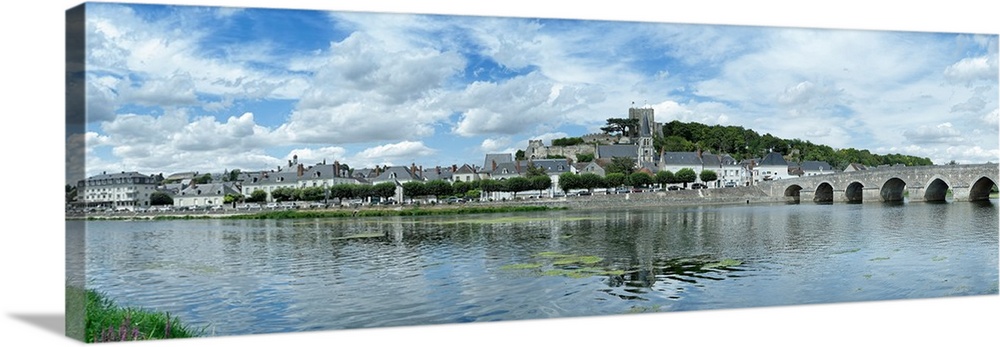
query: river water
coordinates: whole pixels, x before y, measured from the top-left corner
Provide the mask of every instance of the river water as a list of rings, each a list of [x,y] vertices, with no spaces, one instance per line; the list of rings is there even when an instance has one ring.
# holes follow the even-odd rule
[[[366,219],[263,220],[88,221],[84,237],[67,235],[68,247],[86,247],[85,283],[88,288],[99,290],[120,304],[169,311],[189,325],[206,328],[209,335],[226,335],[637,313],[998,294],[998,204],[996,199],[983,203],[950,203],[746,205],[544,212],[532,213]]]

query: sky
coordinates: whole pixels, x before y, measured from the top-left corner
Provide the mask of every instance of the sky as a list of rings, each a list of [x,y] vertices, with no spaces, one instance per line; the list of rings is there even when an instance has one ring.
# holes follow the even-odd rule
[[[88,176],[104,172],[137,171],[143,174],[277,169],[295,156],[304,164],[339,161],[356,168],[386,165],[424,166],[481,165],[486,153],[513,153],[535,138],[544,140],[595,133],[610,117],[626,117],[629,106],[653,107],[656,120],[739,126],[788,139],[800,139],[837,148],[867,149],[878,154],[900,153],[930,158],[935,164],[1000,162],[998,146],[998,40],[996,34],[951,33],[688,24],[542,18],[132,4],[89,3],[86,16],[85,133],[70,132],[67,142],[86,146],[86,162],[67,156],[67,165],[84,166]]]

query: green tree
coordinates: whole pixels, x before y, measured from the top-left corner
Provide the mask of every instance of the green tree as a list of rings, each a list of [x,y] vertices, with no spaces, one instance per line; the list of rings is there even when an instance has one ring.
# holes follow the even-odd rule
[[[697,175],[693,169],[689,168],[683,168],[679,170],[674,174],[677,183],[683,183],[686,188],[687,184],[695,182],[697,179]]]
[[[267,197],[267,193],[264,191],[256,188],[246,200],[248,202],[262,202],[266,201]]]
[[[426,193],[429,195],[433,195],[439,198],[443,198],[454,194],[452,185],[443,180],[438,180],[427,181],[425,184]]]
[[[630,136],[630,134],[637,131],[638,125],[638,119],[624,118],[608,118],[605,126],[600,129],[605,133],[614,136],[616,135],[621,136]]]
[[[409,181],[402,184],[404,197],[411,199],[418,197],[427,195],[424,183],[419,181]]]
[[[472,190],[472,183],[468,182],[459,182],[461,181],[452,183],[452,190],[453,194],[462,196],[463,195],[470,190]]]
[[[396,184],[393,182],[382,182],[372,186],[372,195],[385,199],[391,198],[395,195],[396,189]]]
[[[646,187],[653,183],[653,178],[649,174],[642,172],[634,172],[627,177],[627,183],[634,187]]]
[[[546,170],[544,167],[536,166],[533,164],[529,163],[527,168],[525,172],[525,177],[529,178],[541,176],[547,176]]]
[[[566,138],[561,138],[552,140],[551,145],[554,146],[561,146],[561,147],[578,145],[584,143],[584,140],[580,137],[568,137]]]
[[[515,153],[515,160],[526,160],[526,154],[524,150],[517,150]]]
[[[530,180],[525,177],[517,176],[505,180],[504,183],[506,192],[512,192],[515,199],[517,193],[523,191],[532,190],[533,186]]]
[[[595,158],[595,154],[591,153],[580,153],[576,155],[576,158],[578,163],[587,162],[592,162]]]
[[[620,172],[616,172],[612,173],[608,173],[605,177],[608,187],[619,187],[625,184],[626,178],[627,178],[625,174]]]
[[[464,198],[467,200],[477,200],[481,197],[481,193],[483,193],[478,189],[473,189],[466,191],[464,194]]]
[[[275,189],[271,191],[271,196],[274,201],[282,202],[289,201],[297,200],[299,194],[295,188],[285,187],[281,187]]]
[[[173,201],[172,197],[168,194],[164,192],[160,191],[155,191],[150,194],[150,204],[155,206],[166,205],[172,205]]]
[[[654,176],[654,181],[662,186],[668,184],[674,183],[675,178],[674,173],[668,170],[661,170]]]
[[[578,175],[571,172],[565,172],[559,175],[558,183],[559,187],[564,193],[568,193],[569,190],[581,188],[582,184],[581,180]]]
[[[235,182],[233,181],[237,181],[241,173],[241,170],[239,169],[233,169],[235,170],[229,172],[228,175],[228,181]]]
[[[620,173],[626,176],[634,172],[635,166],[636,164],[634,159],[630,157],[613,157],[610,164],[606,168],[606,173]]]
[[[491,179],[487,179],[479,181],[479,189],[483,191],[484,193],[489,194],[495,192],[503,191],[503,185],[499,181]]]
[[[335,198],[339,199],[341,201],[355,197],[355,190],[352,184],[337,184],[330,187],[330,195]]]
[[[223,199],[224,204],[231,204],[235,202],[241,202],[245,200],[245,197],[241,194],[226,194]]]
[[[539,190],[539,193],[543,192],[541,191],[549,189],[552,185],[552,181],[550,177],[546,175],[536,176],[529,178],[531,182],[532,189]]]
[[[604,188],[608,186],[606,178],[593,173],[584,173],[579,175],[580,188],[586,189],[592,193],[594,188]]]
[[[351,184],[352,197],[357,198],[366,199],[373,196],[376,196],[373,185],[363,184]]]
[[[300,189],[298,199],[304,201],[319,201],[323,200],[326,196],[326,188],[319,186],[314,187],[308,187]]]
[[[699,179],[703,182],[707,182],[706,183],[715,181],[719,178],[716,172],[712,170],[702,170],[699,175]]]
[[[193,179],[196,184],[207,184],[211,182],[212,182],[212,178],[211,174],[207,173],[203,175]]]

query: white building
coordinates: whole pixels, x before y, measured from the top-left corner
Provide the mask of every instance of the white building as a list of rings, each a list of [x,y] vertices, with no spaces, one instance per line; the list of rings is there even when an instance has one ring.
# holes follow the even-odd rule
[[[78,192],[83,192],[79,196],[85,207],[91,207],[133,210],[137,207],[148,207],[150,203],[150,194],[156,191],[158,183],[156,177],[143,175],[137,172],[125,172],[109,174],[104,173],[90,177],[84,180],[80,180],[77,185]]]

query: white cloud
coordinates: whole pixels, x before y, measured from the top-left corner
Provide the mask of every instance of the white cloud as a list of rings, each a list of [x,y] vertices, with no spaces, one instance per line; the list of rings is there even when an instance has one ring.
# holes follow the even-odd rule
[[[480,146],[480,150],[485,153],[495,153],[500,150],[510,145],[510,137],[500,137],[498,138],[488,138],[483,141]]]
[[[998,125],[1000,125],[1000,109],[994,108],[992,111],[987,113],[982,116],[981,120],[987,124],[987,125],[991,126],[993,131],[996,132],[998,131]]]
[[[478,81],[471,84],[451,102],[455,108],[461,110],[461,118],[452,130],[458,135],[467,136],[486,134],[509,135],[536,129],[549,129],[561,123],[576,110],[586,108],[591,98],[602,99],[590,91],[588,87],[581,87],[557,84],[538,73],[533,72],[523,76],[519,76],[502,82],[488,82]]]
[[[404,141],[400,142],[368,148],[351,157],[348,161],[354,167],[369,167],[375,165],[408,165],[416,161],[417,158],[433,155],[438,151],[428,147],[424,143],[417,141]]]
[[[332,45],[323,65],[316,67],[315,76],[287,122],[280,129],[290,139],[299,143],[348,143],[407,139],[411,140],[432,135],[434,125],[447,119],[449,113],[439,100],[445,93],[445,83],[464,67],[464,59],[456,53],[422,49],[402,52],[389,50],[384,43],[369,35],[356,33]]]
[[[308,165],[312,165],[316,163],[321,163],[325,161],[329,164],[331,164],[335,161],[340,161],[344,159],[347,153],[346,149],[342,147],[330,146],[332,147],[310,148],[300,148],[291,150],[283,159],[290,160],[295,156],[297,156],[299,162]]]
[[[934,126],[921,126],[913,130],[906,130],[903,134],[907,139],[915,143],[922,144],[945,143],[961,141],[963,140],[961,132],[957,129],[953,127],[951,123],[947,122]]]
[[[996,81],[998,68],[996,56],[992,58],[985,56],[980,57],[965,58],[947,67],[944,71],[944,76],[949,82],[959,84],[967,84],[978,81]]]

